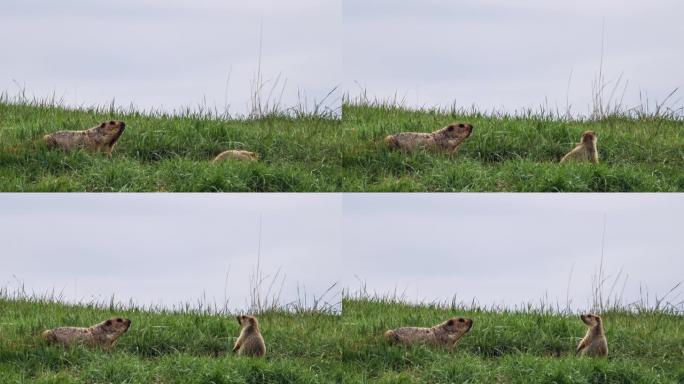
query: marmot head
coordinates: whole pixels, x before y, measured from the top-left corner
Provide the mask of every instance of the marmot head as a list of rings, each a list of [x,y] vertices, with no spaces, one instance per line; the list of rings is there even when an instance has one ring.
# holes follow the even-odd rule
[[[128,319],[119,317],[114,317],[116,318],[111,318],[97,325],[107,333],[111,333],[122,334],[126,332],[129,328],[132,320]]]
[[[442,328],[449,333],[465,334],[472,328],[473,322],[471,319],[460,317],[452,318],[441,324]]]
[[[597,134],[593,131],[586,131],[582,133],[582,143],[589,143],[596,142],[597,138]]]
[[[243,328],[249,326],[258,327],[258,322],[256,318],[257,317],[246,315],[241,315],[236,317],[239,323]]]
[[[257,153],[246,151],[245,150],[245,154],[252,159],[257,160],[259,159],[259,154]]]
[[[123,121],[119,121],[111,120],[113,121],[104,122],[95,128],[105,139],[107,143],[111,144],[115,143],[122,134],[125,128],[125,124]]]
[[[580,315],[581,320],[587,325],[591,327],[593,327],[601,324],[602,320],[600,316],[593,314],[584,314]]]
[[[472,132],[473,128],[471,124],[461,123],[453,123],[442,129],[445,135],[450,138],[465,138],[469,137]]]

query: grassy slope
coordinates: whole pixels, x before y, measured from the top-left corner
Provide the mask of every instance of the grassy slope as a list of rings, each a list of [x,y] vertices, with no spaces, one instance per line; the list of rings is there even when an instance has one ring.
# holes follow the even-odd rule
[[[231,353],[232,345],[239,332],[239,326],[233,317],[212,316],[196,314],[173,314],[153,313],[135,310],[118,311],[35,302],[0,300],[0,383],[266,383],[339,383],[344,372],[341,362],[339,316],[309,313],[296,315],[275,312],[263,314],[259,316],[268,351],[267,360],[238,358]],[[46,345],[38,336],[43,329],[64,325],[86,325],[95,323],[116,314],[132,318],[132,326],[111,352],[79,347],[67,348]]]
[[[540,191],[684,191],[684,122],[675,120],[611,118],[599,121],[569,122],[537,117],[523,118],[449,115],[435,112],[418,112],[392,108],[344,105],[342,122],[330,119],[273,117],[256,120],[227,121],[198,117],[154,117],[98,111],[76,111],[53,107],[0,104],[0,191]],[[432,131],[454,120],[467,121],[475,125],[475,132],[454,158],[422,152],[408,156],[386,150],[382,140],[387,134],[403,131]],[[41,142],[43,134],[63,129],[83,129],[109,119],[124,119],[128,126],[115,151],[113,158],[81,152],[67,154],[47,150]],[[601,164],[557,164],[558,159],[576,144],[582,131],[589,129],[598,131]],[[208,161],[227,147],[257,151],[263,157],[260,163],[227,163],[212,167]]]
[[[356,366],[355,377],[348,382],[399,383],[594,383],[684,383],[684,317],[659,313],[651,313],[636,315],[625,313],[605,313],[604,318],[611,356],[607,360],[574,357],[574,347],[587,330],[578,317],[543,314],[472,311],[400,304],[369,300],[349,300],[343,302],[345,338],[343,356],[344,364]],[[430,326],[455,315],[463,315],[474,319],[473,329],[461,341],[453,352],[427,347],[406,348],[389,346],[381,337],[385,329],[401,326]]]
[[[335,191],[340,189],[339,148],[335,143],[340,132],[340,122],[334,119],[273,117],[256,120],[239,120],[227,121],[197,117],[152,117],[135,114],[89,110],[67,110],[63,108],[0,104],[0,191]],[[126,130],[116,146],[112,160],[103,155],[81,152],[66,154],[59,151],[47,151],[41,140],[45,134],[59,130],[85,129],[110,119],[124,120],[127,124]],[[258,163],[226,163],[216,166],[208,164],[215,155],[228,148],[246,149],[259,153],[263,160]]]
[[[664,119],[641,119],[611,118],[599,121],[569,122],[537,117],[523,118],[504,117],[496,118],[472,114],[468,116],[380,107],[345,105],[343,109],[343,126],[346,139],[342,162],[346,176],[344,190],[397,191],[678,191],[684,191],[684,122]],[[421,153],[408,156],[386,150],[382,140],[386,135],[403,131],[433,131],[453,121],[464,121],[474,124],[474,133],[452,160],[446,156]],[[599,136],[598,144],[601,165],[573,164],[560,166],[557,161],[579,141],[580,133],[585,130],[595,130]]]
[[[343,317],[309,313],[295,315],[277,312],[262,314],[260,318],[268,349],[268,358],[263,360],[235,357],[230,350],[240,328],[232,317],[186,313],[178,314],[68,306],[38,301],[21,301],[0,299],[0,382],[5,383],[299,383],[445,383],[459,382],[480,383],[675,383],[684,381],[684,317],[659,313],[633,314],[614,312],[604,314],[611,355],[607,360],[574,357],[574,348],[586,329],[577,317],[543,314],[473,311],[401,304],[367,300],[347,300],[343,302]],[[38,336],[43,329],[68,324],[92,324],[115,314],[132,318],[132,327],[111,352],[79,347],[65,348],[47,345]],[[402,325],[433,325],[455,314],[471,317],[475,322],[473,330],[462,339],[455,352],[420,346],[409,348],[389,346],[381,337],[386,329]]]

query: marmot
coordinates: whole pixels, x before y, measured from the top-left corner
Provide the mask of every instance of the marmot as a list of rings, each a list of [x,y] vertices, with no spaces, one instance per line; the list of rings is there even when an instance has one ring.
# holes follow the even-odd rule
[[[572,160],[581,161],[589,161],[593,163],[598,163],[597,140],[597,134],[593,131],[586,131],[582,133],[582,137],[580,143],[560,160],[561,163]]]
[[[119,138],[123,134],[126,124],[122,121],[113,121],[104,122],[99,125],[89,129],[78,131],[60,131],[50,134],[44,136],[44,140],[48,148],[52,149],[57,148],[67,151],[75,149],[87,149],[93,151],[105,151],[110,157],[114,146]]]
[[[450,155],[456,152],[461,144],[471,135],[473,128],[471,124],[457,123],[453,123],[445,127],[430,133],[404,132],[388,136],[384,139],[390,149],[398,149],[405,153],[409,153],[421,148],[447,153]]]
[[[442,323],[429,328],[411,327],[404,327],[386,331],[384,335],[386,340],[391,344],[411,345],[412,344],[422,344],[446,347],[452,349],[461,337],[467,333],[472,328],[473,322],[471,319],[459,317],[457,318],[452,318]]]
[[[264,340],[260,332],[259,326],[256,317],[246,315],[237,316],[237,319],[242,328],[239,336],[234,345],[233,352],[237,352],[238,356],[254,356],[261,357],[265,356],[266,348]]]
[[[112,318],[87,328],[71,327],[61,327],[44,331],[41,336],[49,342],[60,344],[65,346],[69,346],[75,344],[82,344],[88,346],[99,346],[105,349],[109,349],[119,337],[129,329],[131,322],[129,319],[117,317],[118,318]]]
[[[603,327],[603,323],[601,317],[593,314],[584,314],[579,317],[589,328],[586,334],[577,347],[576,353],[585,356],[597,356],[604,357],[608,355],[608,346]]]
[[[212,163],[216,163],[220,161],[229,160],[239,160],[256,161],[259,159],[259,155],[256,153],[244,150],[226,150],[218,155],[213,159]]]

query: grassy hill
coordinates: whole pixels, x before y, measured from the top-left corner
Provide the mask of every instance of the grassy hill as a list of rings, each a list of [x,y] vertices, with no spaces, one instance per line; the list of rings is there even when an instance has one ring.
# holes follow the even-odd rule
[[[72,110],[57,106],[0,102],[0,191],[246,191],[250,192],[271,191],[533,191],[684,191],[684,120],[656,117],[633,118],[613,117],[597,120],[575,121],[542,115],[522,117],[484,115],[474,111],[414,111],[390,106],[344,104],[341,120],[312,115],[297,117],[278,115],[256,119],[225,120],[209,114],[185,112],[181,117],[102,109]],[[433,131],[453,121],[465,121],[474,125],[474,132],[454,157],[424,152],[407,155],[387,149],[382,140],[386,135],[403,131]],[[45,134],[60,130],[84,129],[111,119],[125,120],[127,127],[111,158],[82,151],[67,153],[47,150],[41,139]],[[601,164],[558,164],[558,160],[576,144],[584,129],[598,132]],[[228,148],[244,149],[260,153],[259,163],[226,162],[215,166],[208,163],[215,155]]]
[[[0,191],[199,191],[340,191],[341,178],[338,141],[340,120],[320,116],[274,116],[257,119],[227,120],[205,115],[188,112],[181,116],[169,116],[161,114],[144,115],[140,113],[103,109],[71,110],[56,106],[7,103],[0,102]],[[126,130],[118,142],[111,159],[101,154],[92,154],[82,151],[66,154],[60,151],[49,151],[41,140],[45,134],[61,130],[81,130],[113,119],[126,121]],[[226,149],[243,149],[256,152],[262,157],[259,163],[227,162],[214,166],[209,163],[216,155]]]
[[[684,379],[684,316],[658,311],[608,311],[603,314],[610,351],[609,359],[575,357],[574,348],[586,329],[577,316],[544,311],[512,311],[428,305],[415,305],[375,299],[345,299],[342,316],[324,313],[267,311],[259,316],[269,355],[263,360],[237,357],[230,351],[240,329],[234,317],[190,311],[178,313],[96,306],[74,306],[33,299],[1,299],[0,304],[0,383],[386,383],[682,383]],[[111,351],[78,347],[64,348],[46,344],[39,336],[43,329],[65,325],[91,325],[111,316],[125,316],[132,320],[131,328]],[[386,329],[402,326],[429,326],[456,315],[474,319],[474,327],[452,351],[424,346],[402,347],[387,345],[382,336]]]
[[[542,311],[513,312],[455,308],[440,306],[414,306],[385,300],[356,299],[343,301],[343,325],[344,329],[343,358],[345,366],[350,367],[347,382],[354,383],[678,383],[684,382],[684,316],[651,311],[637,314],[628,312],[610,311],[603,314],[610,352],[609,359],[581,358],[574,355],[575,347],[587,329],[577,315],[563,315]],[[410,348],[390,346],[382,338],[385,329],[401,326],[431,326],[456,315],[472,318],[474,322],[472,330],[463,337],[454,351],[418,346]]]
[[[267,356],[265,360],[237,357],[230,351],[239,332],[239,326],[235,317],[193,313],[175,313],[153,312],[137,309],[104,308],[92,306],[71,306],[36,300],[11,300],[0,298],[0,383],[212,383],[216,384],[239,383],[340,383],[346,371],[341,361],[341,338],[340,317],[332,314],[304,312],[297,314],[273,311],[259,315],[262,332],[267,344]],[[80,347],[65,348],[48,345],[38,337],[43,329],[66,325],[89,326],[112,316],[125,316],[132,320],[131,328],[120,339],[111,352]]]
[[[342,164],[346,176],[344,190],[390,191],[526,191],[531,192],[570,191],[684,191],[684,121],[671,118],[655,117],[634,118],[613,117],[597,120],[573,121],[551,116],[531,114],[525,117],[483,115],[476,111],[417,111],[371,103],[367,104],[348,104],[343,107],[344,146]],[[458,155],[452,157],[421,152],[408,156],[386,150],[383,139],[386,135],[406,131],[431,132],[454,121],[468,122],[474,125],[473,135],[461,146]],[[558,164],[559,159],[578,143],[581,133],[586,130],[597,131],[600,164]]]

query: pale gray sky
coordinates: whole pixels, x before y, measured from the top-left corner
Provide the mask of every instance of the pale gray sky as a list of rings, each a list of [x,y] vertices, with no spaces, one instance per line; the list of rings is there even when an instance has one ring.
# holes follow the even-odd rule
[[[571,0],[552,1],[534,0],[513,2],[502,0],[372,0],[344,0],[344,82],[354,95],[364,88],[372,98],[405,98],[405,105],[413,107],[457,104],[468,107],[473,104],[484,110],[498,109],[511,112],[520,108],[540,106],[547,99],[550,106],[565,111],[566,97],[574,113],[587,114],[591,100],[592,82],[600,68],[602,29],[605,25],[604,74],[607,81],[613,81],[606,92],[606,99],[619,75],[628,82],[623,104],[630,107],[639,104],[639,91],[645,91],[651,99],[663,100],[674,88],[684,86],[684,49],[684,24],[680,21],[684,13],[684,2],[677,0]],[[622,94],[622,86],[614,96],[619,99]]]
[[[29,96],[43,97],[53,93],[70,105],[104,105],[115,99],[117,105],[168,110],[205,103],[222,111],[227,102],[233,115],[248,112],[250,85],[257,67],[261,24],[263,20],[262,73],[266,81],[265,96],[279,73],[286,82],[282,98],[284,106],[294,106],[306,97],[310,107],[335,87],[342,87],[324,105],[337,110],[343,90],[354,96],[364,89],[371,98],[387,99],[397,95],[408,107],[463,106],[477,105],[480,109],[513,111],[544,104],[564,112],[567,104],[575,114],[586,114],[590,108],[593,82],[600,68],[602,39],[607,100],[619,75],[627,86],[622,104],[628,108],[640,104],[640,91],[652,102],[662,101],[673,89],[684,86],[684,49],[684,25],[679,20],[684,12],[684,3],[678,0],[579,0],[510,2],[502,0],[372,0],[271,0],[239,1],[199,0],[89,1],[7,0],[0,2],[0,44],[6,53],[0,63],[0,89],[14,95],[24,86]],[[675,109],[683,106],[681,91],[667,103]],[[621,85],[612,99],[617,102],[624,94]],[[280,87],[276,88],[272,98],[279,98]]]
[[[136,0],[106,1],[68,0],[58,2],[46,0],[3,0],[0,4],[0,43],[4,53],[0,65],[0,90],[15,95],[18,89],[15,81],[31,95],[42,97],[54,93],[70,105],[108,105],[114,98],[121,107],[133,104],[142,109],[162,109],[168,111],[185,106],[195,107],[205,99],[208,107],[217,107],[221,113],[226,102],[231,104],[230,113],[245,114],[250,100],[250,84],[256,72],[259,53],[260,29],[263,21],[263,37],[261,68],[268,92],[279,73],[284,87],[282,102],[287,107],[297,105],[306,96],[310,107],[341,83],[341,0],[256,0],[247,2],[236,0]],[[339,109],[341,93],[324,103],[333,110]],[[278,99],[281,90],[279,86],[273,96]]]
[[[396,291],[410,301],[448,301],[454,296],[467,302],[476,299],[483,305],[500,304],[508,306],[530,302],[536,303],[547,294],[551,302],[565,304],[567,293],[575,309],[587,308],[591,297],[592,276],[600,264],[604,213],[606,217],[604,268],[611,284],[621,269],[627,278],[624,294],[625,303],[638,300],[640,285],[648,288],[652,300],[655,293],[662,295],[679,282],[684,281],[684,239],[681,234],[684,223],[684,198],[679,194],[344,194],[343,252],[345,280],[352,292],[358,291],[363,281],[371,293],[390,294]],[[684,300],[684,288],[680,288],[678,301]],[[623,287],[621,279],[617,291]]]
[[[67,301],[107,300],[111,295],[126,303],[131,297],[137,304],[170,306],[183,302],[195,303],[205,295],[208,302],[221,304],[226,289],[230,308],[245,309],[249,292],[249,277],[257,263],[259,215],[262,217],[261,267],[265,275],[272,276],[280,269],[285,278],[281,298],[283,304],[303,297],[305,291],[310,299],[321,296],[328,287],[341,279],[341,196],[333,194],[117,194],[5,194],[0,196],[0,285],[13,290],[21,281],[29,292],[61,292]],[[336,289],[326,297],[332,305],[340,301],[340,290]],[[274,288],[279,291],[280,282]]]
[[[113,294],[118,300],[171,307],[180,302],[222,302],[226,289],[231,309],[246,309],[249,277],[256,263],[259,215],[263,216],[261,262],[264,273],[272,276],[279,268],[286,277],[282,292],[282,304],[298,298],[297,286],[318,297],[335,281],[341,284],[327,299],[339,299],[339,289],[346,287],[355,292],[364,282],[371,293],[391,294],[395,291],[411,301],[469,300],[476,299],[482,304],[502,304],[510,307],[525,302],[534,302],[547,295],[550,301],[564,303],[568,294],[575,309],[588,308],[592,281],[600,262],[603,219],[606,215],[604,268],[611,284],[621,269],[627,278],[623,298],[627,303],[638,299],[640,287],[648,288],[651,300],[684,279],[683,236],[684,200],[680,194],[224,194],[4,194],[0,196],[0,286],[14,289],[20,281],[29,292],[57,291],[68,301],[106,300]],[[672,298],[676,302],[683,300],[681,287]]]

